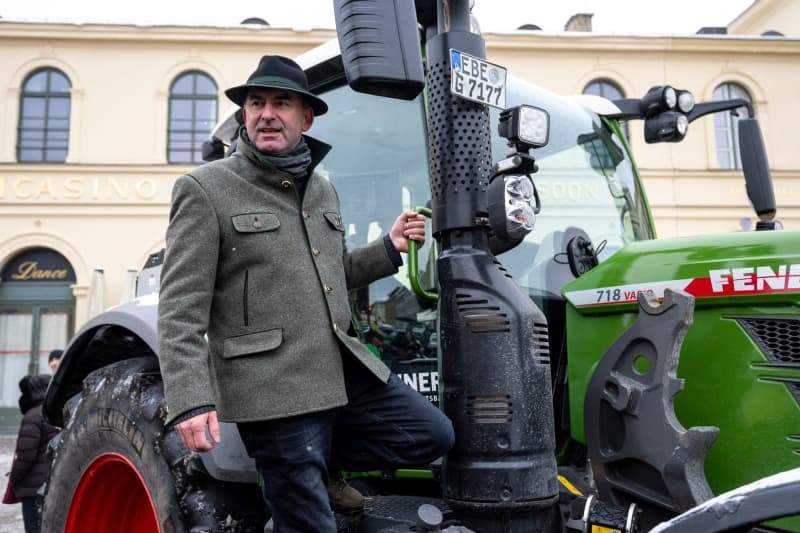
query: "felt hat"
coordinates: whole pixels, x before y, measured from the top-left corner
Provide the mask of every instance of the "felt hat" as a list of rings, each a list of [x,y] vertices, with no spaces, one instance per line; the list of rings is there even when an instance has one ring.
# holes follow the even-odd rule
[[[324,114],[328,109],[327,103],[309,91],[307,77],[301,67],[291,59],[282,56],[272,55],[265,55],[261,59],[256,70],[251,74],[245,84],[230,88],[225,91],[226,96],[239,106],[243,106],[245,98],[249,89],[254,88],[283,89],[298,93],[313,109],[316,116]]]

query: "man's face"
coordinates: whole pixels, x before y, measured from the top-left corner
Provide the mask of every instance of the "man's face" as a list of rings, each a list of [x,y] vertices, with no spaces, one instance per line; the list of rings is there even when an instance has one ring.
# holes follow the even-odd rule
[[[273,155],[286,153],[296,147],[300,140],[302,133],[308,130],[313,122],[313,111],[311,107],[304,107],[302,99],[299,94],[292,91],[277,89],[250,89],[244,104],[243,111],[244,122],[250,140],[259,151]]]

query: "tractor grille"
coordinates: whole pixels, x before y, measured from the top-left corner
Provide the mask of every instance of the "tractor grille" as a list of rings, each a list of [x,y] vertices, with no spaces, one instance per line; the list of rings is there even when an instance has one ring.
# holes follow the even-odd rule
[[[461,318],[472,333],[487,333],[510,332],[510,322],[507,314],[501,311],[499,305],[490,305],[488,299],[473,296],[469,294],[461,293],[456,295],[459,314]]]
[[[800,319],[790,318],[739,318],[738,322],[756,343],[771,363],[785,365],[800,365]]]
[[[510,395],[488,395],[486,396],[468,396],[467,401],[467,410],[468,422],[476,424],[493,424],[510,423],[513,419],[513,406]]]

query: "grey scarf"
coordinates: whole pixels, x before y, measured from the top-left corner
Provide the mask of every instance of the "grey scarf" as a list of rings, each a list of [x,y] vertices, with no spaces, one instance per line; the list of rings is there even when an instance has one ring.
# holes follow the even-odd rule
[[[245,129],[242,128],[241,136],[248,145],[253,148],[254,152],[259,160],[267,163],[282,171],[286,172],[295,178],[300,178],[307,175],[308,168],[311,162],[311,152],[305,141],[305,139],[301,137],[300,141],[295,148],[284,154],[271,155],[263,153],[254,146],[250,140]]]

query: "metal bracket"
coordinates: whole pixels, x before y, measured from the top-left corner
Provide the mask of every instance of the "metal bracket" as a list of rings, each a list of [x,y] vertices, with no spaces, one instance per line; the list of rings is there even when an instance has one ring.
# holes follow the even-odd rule
[[[585,400],[585,427],[589,456],[600,498],[624,507],[635,502],[642,510],[642,525],[646,528],[689,509],[713,496],[704,474],[704,460],[719,431],[717,427],[694,427],[687,430],[678,421],[674,411],[673,398],[683,389],[684,381],[676,378],[680,348],[692,320],[695,299],[687,293],[666,289],[661,305],[653,295],[639,294],[639,313],[636,321],[615,341],[600,361],[589,383]]]

